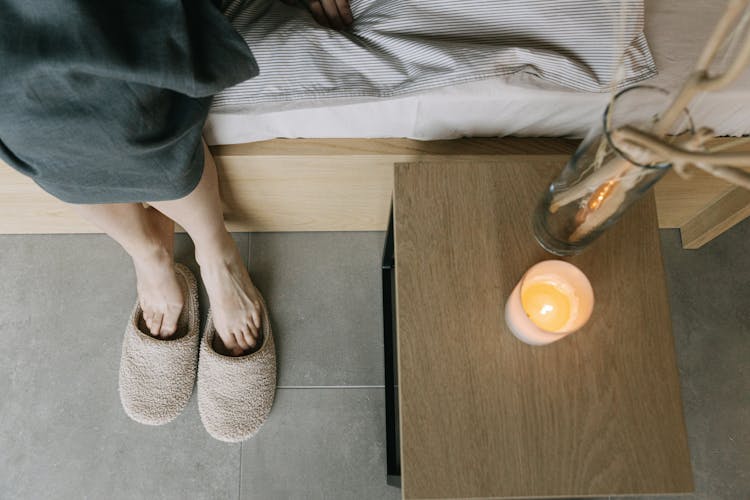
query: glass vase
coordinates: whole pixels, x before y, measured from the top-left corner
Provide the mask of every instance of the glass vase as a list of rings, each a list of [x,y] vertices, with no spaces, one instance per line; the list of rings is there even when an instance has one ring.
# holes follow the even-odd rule
[[[667,92],[657,87],[649,86],[634,86],[618,93],[606,108],[602,118],[589,132],[560,174],[551,184],[543,196],[534,214],[533,225],[535,238],[543,248],[553,254],[562,256],[577,254],[587,247],[609,227],[615,223],[628,208],[645,194],[671,167],[670,163],[641,164],[634,161],[613,145],[610,132],[625,124],[646,131],[651,130],[666,102]],[[680,127],[686,123],[692,128],[689,115],[684,111]]]

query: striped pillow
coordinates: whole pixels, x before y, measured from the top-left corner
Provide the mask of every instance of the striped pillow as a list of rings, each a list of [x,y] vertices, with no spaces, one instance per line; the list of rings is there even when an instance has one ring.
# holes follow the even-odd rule
[[[226,7],[226,13],[252,50],[260,69],[260,75],[223,91],[214,98],[214,108],[268,102],[331,97],[391,97],[461,82],[522,72],[532,74],[544,81],[580,91],[601,92],[610,90],[624,48],[623,64],[617,79],[619,87],[653,76],[655,68],[643,31],[643,0],[351,0],[355,21],[349,31],[338,32],[318,26],[307,12],[275,0],[234,0]]]

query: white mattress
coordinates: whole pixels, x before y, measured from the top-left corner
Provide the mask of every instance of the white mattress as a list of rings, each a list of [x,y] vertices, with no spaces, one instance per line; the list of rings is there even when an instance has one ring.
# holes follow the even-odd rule
[[[231,144],[278,138],[374,138],[403,137],[426,140],[510,135],[519,136],[555,136],[582,137],[594,120],[598,120],[609,96],[605,94],[573,91],[542,82],[531,74],[515,74],[444,87],[397,98],[335,98],[255,104],[247,107],[213,109],[205,126],[205,136],[209,144]],[[646,0],[646,34],[659,74],[643,82],[675,90],[689,72],[725,5],[725,0]],[[691,113],[697,125],[713,127],[718,135],[750,135],[750,71],[746,71],[730,89],[701,96],[691,105]]]

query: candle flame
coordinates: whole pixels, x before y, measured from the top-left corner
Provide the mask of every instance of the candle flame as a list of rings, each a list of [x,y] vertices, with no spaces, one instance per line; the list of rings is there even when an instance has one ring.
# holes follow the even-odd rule
[[[533,323],[544,330],[553,332],[562,330],[576,314],[575,307],[573,303],[576,299],[572,290],[569,290],[560,283],[545,281],[531,283],[523,287],[521,293],[522,308]]]

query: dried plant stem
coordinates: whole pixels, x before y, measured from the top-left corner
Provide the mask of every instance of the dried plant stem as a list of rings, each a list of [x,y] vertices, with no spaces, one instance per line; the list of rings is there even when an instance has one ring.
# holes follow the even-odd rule
[[[665,142],[653,134],[639,130],[631,126],[624,126],[613,132],[613,140],[620,145],[620,141],[625,141],[647,149],[651,154],[650,162],[662,162],[705,163],[711,163],[739,167],[750,167],[750,152],[712,152],[690,151]]]
[[[579,241],[606,221],[615,214],[625,200],[628,190],[635,186],[640,178],[637,171],[630,170],[629,174],[619,177],[617,181],[610,184],[610,191],[608,195],[595,210],[588,211],[584,216],[582,221],[568,238],[570,242],[575,242]]]
[[[617,156],[604,163],[590,175],[583,182],[555,195],[550,205],[550,212],[554,213],[560,208],[588,194],[593,191],[598,187],[610,180],[619,178],[630,169],[631,165],[628,161],[621,157]]]
[[[640,155],[650,161],[658,162],[667,159],[674,164],[675,170],[683,176],[688,166],[693,166],[714,176],[725,180],[746,189],[750,189],[750,173],[735,167],[750,167],[750,153],[725,153],[700,151],[702,144],[698,143],[694,144],[696,150],[679,147],[665,143],[657,137],[631,127],[623,127],[614,133],[619,146],[628,152]]]
[[[750,0],[729,0],[724,14],[717,24],[692,72],[672,101],[655,124],[651,133],[646,133],[629,126],[623,127],[612,133],[612,140],[638,157],[651,160],[642,163],[668,162],[675,165],[675,170],[685,177],[686,166],[691,165],[738,185],[750,188],[750,174],[734,167],[750,166],[750,153],[722,153],[717,149],[706,151],[703,146],[707,137],[706,130],[670,145],[663,138],[675,125],[682,112],[699,93],[724,87],[733,82],[750,63],[750,33],[747,34],[731,64],[722,74],[712,76],[708,75],[708,68],[734,30],[738,28],[739,21],[750,4]],[[602,165],[584,181],[564,191],[555,194],[550,205],[550,212],[554,213],[562,207],[599,190],[604,184],[609,184],[609,195],[595,210],[587,211],[582,222],[571,236],[571,241],[578,241],[615,214],[626,198],[625,193],[636,184],[641,177],[631,163],[617,156]]]
[[[748,144],[750,145],[750,137],[743,137],[739,138],[708,148],[708,151],[713,152],[717,152],[735,148],[741,146]]]
[[[742,14],[745,8],[750,5],[750,1],[746,0],[729,0],[724,14],[715,27],[714,31],[705,46],[701,55],[696,63],[695,71],[706,71],[716,56],[726,38],[727,38]]]
[[[636,168],[621,156],[615,156],[586,178],[584,182],[568,190],[558,193],[554,198],[550,206],[550,212],[554,213],[560,208],[596,190],[604,184],[614,179],[620,179]],[[644,148],[632,149],[626,144],[617,144],[619,148],[641,164],[657,163],[651,161],[651,157]],[[677,138],[674,144],[680,145],[695,141],[695,137],[690,135],[684,135]],[[702,137],[699,146],[703,144],[708,137]],[[614,139],[618,131],[612,133]]]
[[[750,4],[750,0],[730,0],[722,17],[717,24],[702,53],[698,60],[691,76],[687,79],[674,99],[655,126],[653,131],[659,136],[668,133],[681,113],[699,92],[724,86],[737,78],[748,62],[750,47],[750,37],[746,40],[738,56],[722,76],[710,78],[707,72],[709,66],[714,59],[718,51],[731,33],[744,11]]]

